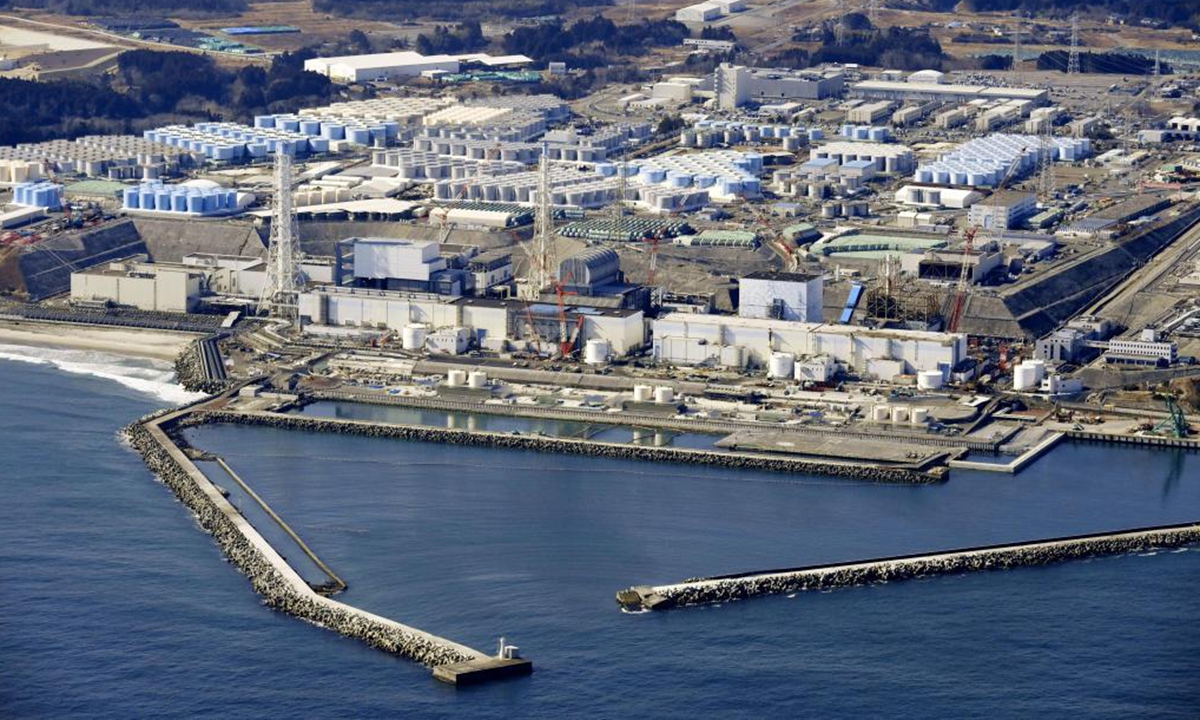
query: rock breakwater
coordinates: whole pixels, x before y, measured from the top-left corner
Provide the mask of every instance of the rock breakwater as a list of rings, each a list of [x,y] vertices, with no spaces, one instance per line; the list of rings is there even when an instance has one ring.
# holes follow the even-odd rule
[[[688,580],[677,584],[651,587],[637,586],[618,593],[618,603],[629,608],[658,609],[725,602],[763,595],[864,585],[940,575],[1044,565],[1083,558],[1126,553],[1200,543],[1200,523],[1193,523],[1079,536],[1023,543],[990,546],[936,553],[887,558],[858,562],[749,573]]]
[[[542,436],[452,429],[362,421],[321,418],[273,413],[211,410],[196,413],[188,419],[189,424],[216,423],[235,423],[301,430],[472,446],[493,447],[596,456],[609,458],[684,463],[734,468],[832,476],[866,480],[879,483],[925,484],[939,482],[939,477],[912,469],[845,463],[819,462],[794,458],[627,444]]]
[[[174,454],[161,428],[157,437],[150,427],[165,415],[160,412],[129,425],[123,432],[131,447],[141,455],[149,469],[192,511],[202,527],[212,536],[230,562],[247,577],[268,606],[363,642],[390,653],[411,659],[430,667],[479,659],[483,653],[320,596],[289,568],[274,564],[264,549],[270,548],[213,486],[203,487],[207,482],[200,473],[176,448]],[[284,563],[273,550],[269,552],[280,563]]]

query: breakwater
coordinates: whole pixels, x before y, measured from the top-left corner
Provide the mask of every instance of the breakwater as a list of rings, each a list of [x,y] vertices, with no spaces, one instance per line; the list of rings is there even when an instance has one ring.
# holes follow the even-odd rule
[[[127,427],[124,433],[131,447],[141,455],[147,466],[195,516],[199,523],[213,538],[230,562],[247,577],[268,606],[368,644],[389,653],[411,659],[432,668],[459,663],[488,663],[490,659],[477,650],[350,606],[320,595],[302,579],[187,457],[168,435],[168,431],[177,430],[180,422],[192,416],[190,410],[176,411],[168,410],[153,414]]]
[[[179,353],[174,364],[177,381],[188,391],[215,394],[225,391],[231,384],[227,377],[218,345],[218,336],[212,335],[192,342]]]
[[[859,479],[882,483],[923,484],[938,482],[940,477],[913,469],[848,463],[823,462],[775,456],[666,447],[658,447],[544,436],[450,429],[425,426],[325,418],[265,412],[249,412],[209,410],[195,413],[186,420],[187,424],[226,423],[259,425],[279,428],[471,446],[505,448],[596,456],[609,458],[683,463],[755,470],[823,475]]]
[[[617,593],[617,602],[628,609],[659,609],[717,603],[763,595],[838,588],[940,575],[1044,565],[1084,558],[1200,543],[1200,522],[1067,537],[1048,540],[977,547],[943,552],[900,556],[845,563],[754,572],[695,579],[665,586],[636,586]]]

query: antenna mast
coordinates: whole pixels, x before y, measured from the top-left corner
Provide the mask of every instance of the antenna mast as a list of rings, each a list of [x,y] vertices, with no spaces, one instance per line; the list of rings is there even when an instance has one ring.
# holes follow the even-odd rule
[[[1078,12],[1074,12],[1071,17],[1071,26],[1070,49],[1067,71],[1067,75],[1073,75],[1080,74],[1080,63],[1078,47]]]
[[[269,241],[266,279],[259,304],[260,312],[264,311],[273,319],[284,320],[298,327],[298,299],[300,284],[297,262],[298,258],[296,217],[292,191],[293,167],[291,155],[282,148],[275,153],[275,192]]]

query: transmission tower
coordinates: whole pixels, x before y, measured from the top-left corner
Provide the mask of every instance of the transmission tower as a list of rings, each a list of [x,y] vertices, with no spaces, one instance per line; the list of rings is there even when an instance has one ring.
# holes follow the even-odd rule
[[[1056,172],[1054,160],[1054,144],[1051,130],[1053,122],[1048,116],[1041,129],[1040,136],[1038,195],[1043,201],[1049,201],[1053,199],[1056,188]]]
[[[878,0],[867,0],[867,15],[869,20],[873,26],[876,24],[878,16]]]
[[[1021,60],[1022,18],[1018,12],[1017,21],[1015,29],[1013,54],[1010,69],[1012,71],[1014,82],[1019,85],[1022,81],[1022,77],[1020,67]]]
[[[275,155],[275,196],[272,211],[266,278],[259,304],[260,312],[265,311],[269,317],[290,322],[295,328],[298,324],[298,298],[300,286],[300,277],[298,267],[297,229],[293,195],[293,167],[291,155],[281,149]]]
[[[1070,49],[1067,70],[1068,75],[1080,74],[1080,63],[1078,45],[1078,12],[1072,14],[1071,21]]]
[[[555,259],[548,150],[544,142],[540,159],[537,192],[538,197],[535,218],[535,234],[532,245],[528,278],[524,287],[525,299],[537,299],[555,278]]]
[[[1153,74],[1155,81],[1159,80],[1161,76],[1161,67],[1160,56],[1161,50],[1156,48],[1155,53]]]
[[[847,30],[846,7],[845,0],[837,0],[836,6],[836,10],[838,17],[835,28],[835,40],[837,45],[841,45],[845,44]]]

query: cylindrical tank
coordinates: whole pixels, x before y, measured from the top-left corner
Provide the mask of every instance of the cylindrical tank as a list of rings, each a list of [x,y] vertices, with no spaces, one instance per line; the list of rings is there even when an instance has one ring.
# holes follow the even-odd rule
[[[893,423],[901,423],[908,422],[909,416],[909,411],[907,407],[899,406],[895,406],[891,408],[891,419]]]
[[[406,350],[418,350],[422,349],[425,343],[425,339],[426,331],[425,326],[417,324],[411,324],[405,326],[402,331],[402,347]]]
[[[468,384],[471,389],[481,389],[486,387],[488,383],[486,371],[477,370],[469,373],[468,378]]]
[[[918,407],[911,410],[910,420],[912,425],[923,425],[927,423],[929,415],[929,408]]]
[[[742,368],[745,366],[744,355],[744,348],[739,345],[728,345],[720,348],[719,363],[722,367],[731,368]]]
[[[461,387],[467,383],[467,373],[463,370],[450,370],[447,374],[446,384],[450,387]]]
[[[654,402],[658,404],[670,404],[674,402],[674,392],[672,388],[668,386],[657,386],[654,391]]]
[[[944,377],[942,371],[938,370],[928,370],[918,372],[917,377],[917,388],[925,390],[932,390],[941,388],[944,383]]]
[[[1037,367],[1023,363],[1014,368],[1014,373],[1013,386],[1014,390],[1021,391],[1029,390],[1037,387],[1038,382],[1037,377]]]
[[[604,339],[591,339],[586,342],[584,354],[584,361],[586,364],[597,365],[607,362],[610,352],[609,342]]]
[[[770,355],[768,366],[768,376],[772,378],[783,379],[789,379],[793,377],[794,371],[794,355],[790,353],[780,352],[775,352]]]
[[[886,422],[890,419],[891,409],[886,405],[876,405],[872,411],[872,419],[877,422]]]
[[[648,402],[652,399],[653,393],[653,388],[648,385],[635,385],[633,389],[633,400],[636,402]]]

